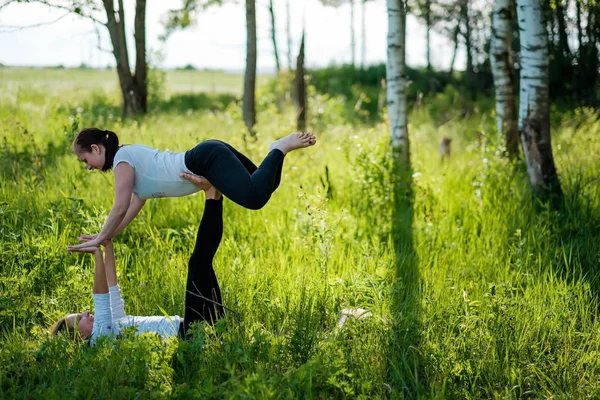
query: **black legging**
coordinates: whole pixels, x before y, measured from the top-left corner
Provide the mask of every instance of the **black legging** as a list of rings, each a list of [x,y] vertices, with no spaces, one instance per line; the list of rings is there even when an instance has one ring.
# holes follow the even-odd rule
[[[213,267],[212,262],[221,241],[223,231],[222,204],[222,199],[218,200],[208,199],[205,203],[204,211],[197,235],[194,250],[189,260],[185,299],[185,309],[183,329],[180,333],[184,338],[191,324],[198,321],[205,321],[212,323],[226,314],[222,305],[222,299],[216,276]]]
[[[228,144],[218,140],[206,140],[185,153],[185,163],[187,168],[195,174],[203,176],[225,196],[241,206],[251,209],[260,209],[267,203],[275,189],[279,186],[284,158],[284,153],[276,149],[270,151],[259,167],[241,153]]]

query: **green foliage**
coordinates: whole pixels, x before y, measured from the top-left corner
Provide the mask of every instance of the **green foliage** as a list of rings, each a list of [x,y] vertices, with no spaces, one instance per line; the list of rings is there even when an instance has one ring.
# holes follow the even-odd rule
[[[491,100],[470,102],[453,86],[432,96],[411,111],[409,128],[413,166],[409,181],[395,174],[388,144],[388,127],[382,123],[361,124],[347,117],[343,95],[309,90],[309,126],[318,136],[318,146],[286,156],[282,184],[264,210],[247,211],[226,200],[224,238],[214,263],[226,306],[236,311],[213,327],[198,324],[192,341],[163,341],[152,335],[137,337],[130,331],[115,341],[101,341],[94,349],[61,336],[49,339],[46,328],[65,313],[90,309],[93,269],[91,257],[65,252],[79,234],[97,232],[112,205],[112,175],[86,171],[71,153],[71,140],[79,128],[93,124],[119,132],[123,143],[140,143],[180,152],[207,138],[222,138],[260,162],[271,140],[293,129],[296,114],[286,98],[284,81],[259,87],[257,137],[246,141],[235,92],[183,93],[177,86],[191,76],[198,80],[206,75],[193,71],[167,72],[165,97],[138,121],[123,121],[118,114],[118,91],[113,74],[102,71],[69,71],[74,79],[62,82],[63,71],[11,71],[0,87],[0,398],[522,398],[581,398],[598,396],[600,326],[597,317],[600,279],[596,268],[600,259],[600,195],[597,183],[600,124],[594,109],[553,110],[553,147],[566,199],[561,211],[540,210],[531,198],[522,161],[511,165],[496,142]],[[127,312],[134,315],[182,314],[186,265],[202,211],[202,195],[180,198],[149,201],[139,217],[116,240],[119,281],[125,296]],[[342,308],[367,308],[374,315],[364,320],[349,319],[341,330],[336,324]],[[453,138],[453,158],[441,164],[436,143],[443,134]],[[235,78],[223,74],[214,87],[228,87]]]
[[[385,64],[379,64],[363,69],[351,65],[333,66],[322,69],[308,71],[310,82],[318,92],[331,97],[341,96],[344,100],[344,111],[346,120],[358,122],[376,122],[382,120],[382,111],[386,104],[386,90],[382,83],[386,77],[386,69]],[[455,73],[451,75],[442,71],[430,71],[426,69],[414,69],[407,66],[406,73],[409,84],[407,88],[407,98],[410,105],[414,104],[420,92],[428,98],[444,92],[446,88],[451,87],[467,96],[470,89],[464,73]],[[492,88],[491,74],[488,67],[487,73],[476,74],[473,79],[480,96],[489,95]]]

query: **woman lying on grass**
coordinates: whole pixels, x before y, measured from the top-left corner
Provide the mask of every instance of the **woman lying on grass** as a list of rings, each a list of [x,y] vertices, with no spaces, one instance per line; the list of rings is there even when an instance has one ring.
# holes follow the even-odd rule
[[[107,239],[111,239],[123,230],[137,215],[145,203],[146,199],[160,197],[177,197],[196,193],[199,189],[182,178],[184,174],[193,174],[204,177],[209,181],[224,195],[241,206],[252,209],[262,208],[279,185],[284,158],[288,152],[314,145],[317,139],[311,134],[306,132],[292,133],[270,144],[269,152],[259,167],[255,165],[245,156],[228,144],[218,140],[205,140],[187,152],[164,152],[142,145],[129,145],[119,147],[119,140],[114,132],[92,128],[85,128],[79,133],[73,144],[74,152],[89,170],[96,169],[104,171],[114,169],[115,181],[115,197],[114,204],[100,233],[96,235],[85,235],[80,237],[84,243],[68,247],[72,250],[98,246]]]
[[[124,327],[136,326],[136,334],[147,332],[154,332],[163,337],[179,336],[186,339],[189,326],[196,322],[205,321],[212,323],[225,315],[220,292],[212,262],[221,241],[223,229],[221,193],[205,179],[198,177],[190,177],[190,181],[206,192],[205,208],[198,231],[194,250],[189,260],[186,289],[184,318],[177,316],[127,316],[124,311],[124,304],[117,281],[114,248],[111,240],[102,241],[104,248],[104,255],[100,247],[96,245],[72,250],[72,251],[92,254],[95,259],[95,270],[93,288],[93,297],[95,309],[95,316],[88,311],[76,314],[69,314],[57,321],[50,330],[53,335],[65,330],[73,338],[90,339],[90,344],[94,345],[99,336],[117,336]]]

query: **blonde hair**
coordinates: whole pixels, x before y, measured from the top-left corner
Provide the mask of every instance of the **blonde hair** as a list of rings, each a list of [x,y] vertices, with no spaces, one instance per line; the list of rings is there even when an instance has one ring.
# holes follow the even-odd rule
[[[76,340],[82,340],[81,334],[77,328],[75,323],[71,322],[68,318],[71,314],[67,314],[55,322],[50,328],[50,333],[52,336],[56,336],[62,332],[66,332],[71,339]],[[77,320],[77,317],[74,319]]]

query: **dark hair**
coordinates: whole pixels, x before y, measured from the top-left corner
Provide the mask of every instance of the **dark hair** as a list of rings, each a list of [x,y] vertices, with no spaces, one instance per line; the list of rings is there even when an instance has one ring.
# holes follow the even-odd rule
[[[101,170],[105,172],[111,169],[116,153],[119,148],[119,140],[115,132],[107,130],[101,130],[97,128],[85,128],[80,131],[73,143],[73,147],[78,146],[82,151],[91,152],[91,147],[93,144],[105,146],[105,162]]]

